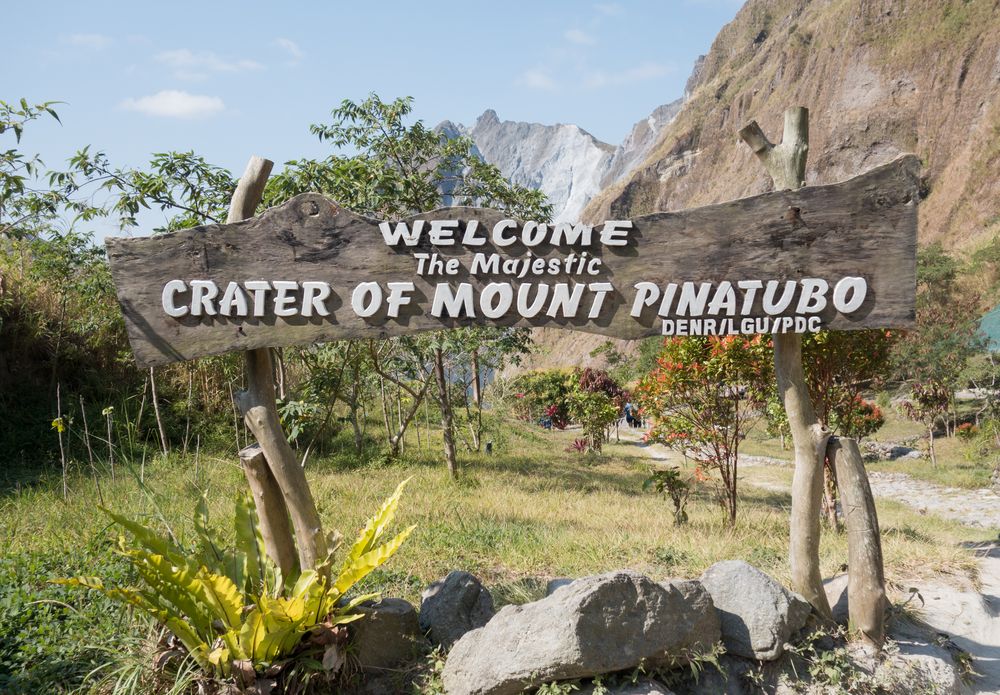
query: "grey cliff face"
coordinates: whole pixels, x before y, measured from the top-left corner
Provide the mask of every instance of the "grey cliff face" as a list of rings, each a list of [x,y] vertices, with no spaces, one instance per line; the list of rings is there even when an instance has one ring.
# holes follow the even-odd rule
[[[656,108],[649,116],[637,122],[623,142],[616,147],[603,142],[576,125],[565,124],[547,125],[503,120],[491,109],[484,112],[471,128],[446,120],[435,128],[447,137],[469,136],[474,142],[474,154],[499,168],[503,175],[514,183],[542,191],[553,206],[553,222],[577,221],[586,204],[604,188],[622,178],[641,162],[656,142],[661,131],[676,115],[683,103],[681,99]]]

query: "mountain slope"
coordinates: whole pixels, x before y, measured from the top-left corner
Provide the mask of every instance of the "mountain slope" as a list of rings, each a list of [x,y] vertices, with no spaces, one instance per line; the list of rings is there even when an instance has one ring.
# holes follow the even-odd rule
[[[578,126],[563,124],[550,125],[500,120],[495,111],[486,110],[471,128],[448,121],[438,124],[437,130],[449,136],[466,135],[472,138],[479,156],[498,167],[504,176],[515,183],[543,191],[553,206],[555,221],[577,221],[586,204],[598,193],[630,172],[635,165],[644,160],[663,130],[680,108],[681,99],[657,108],[646,118],[636,123],[621,145],[614,147],[599,140]]]
[[[908,151],[918,153],[924,163],[925,198],[920,207],[920,242],[940,241],[951,247],[973,247],[1000,231],[1000,2],[993,0],[829,1],[787,0],[750,0],[719,34],[696,76],[690,97],[639,167],[591,201],[583,216],[591,221],[701,205],[763,192],[770,187],[768,176],[734,135],[744,124],[756,118],[772,140],[780,139],[782,111],[789,106],[804,105],[811,109],[810,155],[807,184],[841,181]]]
[[[1000,233],[1000,2],[993,0],[750,0],[718,35],[708,54],[696,64],[684,103],[640,164],[592,199],[581,217],[587,222],[633,217],[655,211],[677,210],[757,194],[771,189],[767,174],[735,133],[751,120],[757,120],[772,141],[780,141],[783,110],[805,104],[811,111],[808,184],[842,181],[908,151],[919,154],[924,164],[922,200],[919,211],[919,239],[922,244],[938,241],[953,249],[972,250]],[[531,368],[594,363],[588,354],[604,340],[588,334],[547,329],[534,333],[543,350],[525,366]]]

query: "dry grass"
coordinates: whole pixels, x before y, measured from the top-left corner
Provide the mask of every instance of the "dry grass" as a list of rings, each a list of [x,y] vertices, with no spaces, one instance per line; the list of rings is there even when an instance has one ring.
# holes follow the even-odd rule
[[[788,507],[788,468],[744,468],[744,481],[776,489],[743,484],[739,521],[734,529],[727,529],[707,487],[697,491],[688,509],[691,519],[687,526],[674,528],[667,501],[641,489],[650,460],[633,444],[610,444],[602,457],[588,457],[563,451],[575,433],[543,431],[520,425],[499,442],[496,456],[464,455],[462,480],[450,482],[435,449],[392,466],[349,468],[319,459],[307,470],[326,524],[350,536],[401,479],[412,477],[399,514],[399,524],[417,523],[418,529],[403,550],[368,585],[416,601],[423,586],[457,567],[480,575],[502,602],[522,602],[542,595],[547,578],[584,575],[628,566],[656,578],[695,576],[715,561],[741,557],[787,582]],[[55,481],[7,495],[0,507],[0,552],[71,555],[75,548],[91,546],[109,534],[107,519],[96,507],[96,493],[90,480],[77,476],[69,502],[62,502]],[[974,561],[959,544],[984,539],[989,534],[911,511],[900,505],[879,502],[888,580],[904,583],[937,573],[969,572]],[[104,493],[116,510],[135,516],[167,519],[182,538],[190,533],[190,517],[197,495],[191,461],[176,458],[147,465],[145,491],[133,477],[104,482]],[[230,517],[234,495],[243,487],[242,473],[234,461],[202,456],[202,475],[214,520],[223,527]],[[847,558],[846,536],[825,532],[821,550],[823,575],[835,574]]]

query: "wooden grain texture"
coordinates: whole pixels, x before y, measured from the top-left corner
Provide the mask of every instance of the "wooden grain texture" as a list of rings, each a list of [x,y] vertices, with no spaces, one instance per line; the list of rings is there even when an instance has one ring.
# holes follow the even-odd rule
[[[815,277],[834,283],[848,274],[866,277],[870,294],[863,308],[847,317],[829,309],[824,316],[828,328],[907,327],[914,318],[917,183],[920,162],[910,154],[843,183],[784,191],[683,211],[648,215],[634,220],[628,247],[588,246],[587,251],[604,259],[599,276],[542,276],[534,282],[612,282],[615,287],[598,319],[588,320],[584,311],[576,319],[522,318],[513,314],[497,320],[434,318],[429,307],[437,282],[472,282],[477,289],[492,281],[507,281],[507,276],[418,277],[413,252],[436,252],[460,259],[466,269],[476,251],[523,259],[528,251],[523,246],[467,248],[459,244],[434,249],[425,238],[418,247],[387,247],[375,221],[353,214],[318,194],[303,194],[252,219],[233,224],[210,225],[144,238],[108,238],[106,243],[118,295],[137,362],[146,367],[238,350],[304,344],[350,338],[375,338],[470,324],[557,326],[627,339],[660,333],[661,323],[651,306],[640,320],[629,315],[635,281],[665,283],[690,281],[787,280]],[[162,285],[171,280],[214,280],[222,289],[229,281],[268,280],[324,281],[331,283],[330,316],[280,318],[168,317],[161,307]],[[358,318],[350,308],[351,292],[359,282],[415,281],[414,303],[395,318]],[[449,208],[408,218],[477,220],[487,230],[505,215],[489,209]],[[577,248],[544,246],[533,249],[534,255],[559,259]]]
[[[828,454],[835,469],[848,536],[849,568],[848,599],[850,626],[867,641],[877,647],[881,647],[885,637],[885,616],[889,606],[885,590],[882,547],[876,509],[867,474],[858,444],[854,439],[832,439],[828,447]]]
[[[832,620],[832,612],[824,590],[819,558],[820,538],[820,511],[824,474],[824,458],[830,433],[816,415],[805,376],[802,360],[802,336],[794,333],[775,334],[773,341],[773,354],[778,393],[785,410],[793,443],[795,466],[792,482],[792,503],[790,512],[789,559],[793,588],[807,599],[819,616]],[[775,145],[770,142],[754,120],[738,133],[768,172],[776,190],[803,190],[809,146],[809,111],[804,107],[790,107],[784,112],[784,125],[781,142]]]
[[[239,451],[240,461],[253,496],[263,541],[267,554],[281,571],[283,577],[292,577],[298,566],[298,562],[287,510],[283,498],[281,489],[272,473],[260,444],[254,444]]]

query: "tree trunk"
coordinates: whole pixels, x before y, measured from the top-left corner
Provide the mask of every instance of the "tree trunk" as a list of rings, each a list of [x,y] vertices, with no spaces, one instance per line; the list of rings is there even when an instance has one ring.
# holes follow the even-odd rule
[[[441,348],[436,348],[434,354],[434,367],[438,390],[438,399],[440,404],[445,456],[450,476],[454,479],[457,478],[457,465],[453,426],[453,419],[448,391],[448,386],[445,374],[443,353]]]
[[[158,400],[158,396],[153,368],[149,368],[149,375],[151,390],[151,397],[160,440],[161,446],[161,452],[165,457],[169,452],[169,448]]]
[[[63,418],[61,404],[61,383],[57,382],[56,386],[57,416],[56,420],[57,424],[56,428],[57,432],[60,454],[62,485],[62,494],[64,500],[68,499],[68,492],[67,477],[68,473],[67,466],[67,456],[64,448],[63,433],[65,426],[65,421]]]
[[[349,403],[349,419],[351,423],[353,431],[355,449],[360,454],[363,449],[363,436],[358,417],[358,401],[359,399],[358,388],[359,366],[355,363],[352,376],[351,399]]]
[[[802,365],[802,340],[799,334],[778,334],[773,336],[775,368],[779,393],[787,414],[793,443],[795,462],[792,486],[792,504],[790,524],[790,564],[793,587],[809,601],[821,616],[831,619],[832,613],[823,587],[819,564],[820,510],[823,491],[823,466],[829,434],[815,415]],[[784,129],[781,143],[777,145],[770,143],[756,122],[751,122],[738,134],[751,148],[771,176],[776,190],[796,189],[804,185],[805,169],[808,150],[808,110],[802,107],[788,109],[784,115]]]
[[[116,483],[116,477],[114,459],[114,452],[112,438],[113,431],[112,430],[112,410],[108,408],[105,415],[107,427],[107,435],[108,461],[110,469],[112,483]]]
[[[273,367],[269,347],[245,352],[246,389],[236,394],[235,399],[246,424],[260,444],[266,462],[282,494],[284,504],[290,514],[297,542],[300,566],[304,569],[324,569],[320,566],[327,558],[327,545],[320,518],[303,470],[299,465],[281,427],[276,407]],[[273,162],[253,156],[232,197],[227,224],[251,217],[260,201]],[[294,542],[287,529],[283,536],[277,535],[268,551],[270,557],[282,557],[287,550],[278,546],[294,546]],[[268,509],[273,509],[279,505],[275,501]],[[274,489],[270,493],[273,500]]]
[[[254,499],[264,545],[268,555],[280,570],[284,579],[292,577],[297,565],[294,544],[287,511],[280,488],[269,467],[262,449],[258,443],[239,451],[239,458]]]
[[[478,349],[473,349],[471,353],[472,387],[474,405],[480,411],[482,407],[480,369],[478,353]]]
[[[837,480],[828,452],[827,459],[828,463],[824,462],[824,489],[823,510],[826,516],[828,525],[835,531],[839,532],[840,528],[839,519],[837,511]]]
[[[888,604],[885,591],[880,533],[874,501],[858,444],[854,439],[831,439],[828,449],[837,476],[848,535],[849,569],[848,599],[850,624],[866,641],[880,648],[884,640],[884,619]]]
[[[430,379],[426,379],[421,389],[413,399],[413,403],[405,413],[401,413],[398,430],[390,439],[390,453],[394,457],[400,453],[401,447],[404,437],[409,425],[412,421],[425,397],[428,388],[430,384]],[[417,429],[419,439],[419,425]]]
[[[391,439],[393,432],[392,423],[391,425],[389,407],[385,385],[385,379],[380,374],[379,381],[381,404],[384,425],[387,434],[387,438]]]
[[[276,363],[277,393],[278,397],[283,400],[286,398],[286,371],[284,359],[283,348],[274,348],[274,358]]]
[[[86,414],[86,410],[83,396],[81,394],[79,398],[81,415],[84,428],[84,438],[88,455],[89,463],[94,480],[100,504],[104,506],[104,501],[90,440],[89,427]]]
[[[935,423],[932,421],[928,429],[929,435],[929,453],[933,469],[937,467],[935,444],[935,434],[934,436]]]

